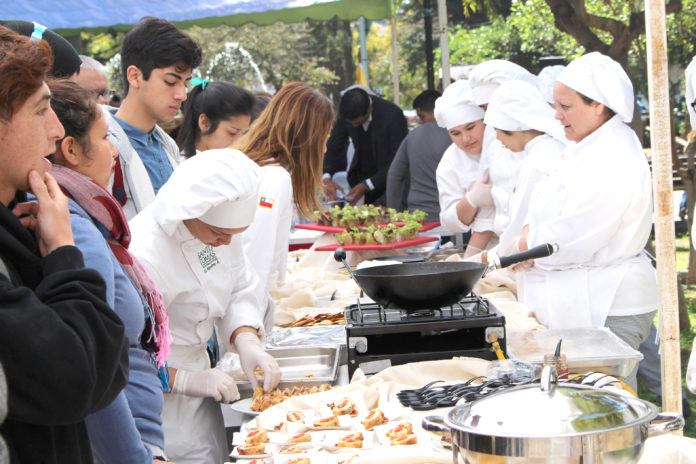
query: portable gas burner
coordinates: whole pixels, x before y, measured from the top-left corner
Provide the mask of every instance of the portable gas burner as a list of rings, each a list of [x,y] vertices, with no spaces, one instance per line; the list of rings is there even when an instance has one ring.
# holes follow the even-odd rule
[[[457,356],[473,357],[491,360],[497,359],[492,346],[491,335],[496,334],[502,350],[506,351],[505,319],[488,300],[472,293],[457,303],[437,309],[423,309],[411,310],[384,308],[375,303],[367,304],[358,303],[346,307],[344,311],[346,326],[348,357],[348,369],[351,377],[358,367],[367,375],[376,373],[388,367],[416,361],[447,359]]]

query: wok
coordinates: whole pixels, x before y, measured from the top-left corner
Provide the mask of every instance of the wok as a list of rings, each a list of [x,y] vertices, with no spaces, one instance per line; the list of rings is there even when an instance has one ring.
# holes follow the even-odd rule
[[[343,248],[336,249],[334,255],[336,261],[342,261],[365,294],[385,308],[398,308],[407,310],[432,309],[454,304],[469,294],[480,278],[488,271],[497,268],[503,268],[527,260],[549,256],[557,249],[557,245],[543,244],[523,252],[498,258],[492,265],[470,262],[428,262],[378,266],[352,271],[345,261],[346,254]]]

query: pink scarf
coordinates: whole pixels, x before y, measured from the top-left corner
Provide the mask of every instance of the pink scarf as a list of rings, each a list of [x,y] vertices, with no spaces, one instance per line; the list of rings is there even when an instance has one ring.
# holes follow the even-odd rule
[[[146,319],[145,328],[141,336],[141,345],[153,355],[154,362],[160,371],[160,378],[166,370],[165,365],[172,337],[169,330],[167,313],[161,295],[144,267],[128,250],[131,239],[130,229],[124,212],[118,201],[105,189],[87,176],[60,165],[54,165],[49,172],[57,181],[64,193],[86,211],[94,221],[102,225],[110,234],[102,232],[113,253],[147,303],[144,309]]]

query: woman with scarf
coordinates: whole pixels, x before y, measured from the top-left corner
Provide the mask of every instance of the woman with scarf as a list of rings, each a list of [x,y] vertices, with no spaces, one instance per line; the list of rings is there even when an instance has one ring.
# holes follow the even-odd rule
[[[259,277],[257,297],[265,309],[264,320],[265,330],[270,333],[274,322],[274,306],[267,292],[276,288],[284,282],[294,205],[300,214],[309,219],[313,210],[319,207],[317,192],[322,186],[323,157],[327,138],[331,129],[333,114],[331,102],[316,90],[300,82],[293,82],[282,87],[251,127],[248,133],[234,145],[260,166],[262,174],[255,216],[251,225],[243,234],[244,250]]]
[[[538,320],[551,329],[570,329],[604,325],[636,350],[648,335],[658,303],[657,281],[654,269],[643,250],[650,234],[652,218],[651,179],[649,167],[640,142],[628,124],[632,120],[634,104],[633,88],[629,78],[617,62],[596,51],[572,61],[559,75],[553,90],[557,117],[563,126],[568,143],[556,170],[535,188],[529,206],[529,213],[518,242],[519,249],[524,250],[546,243],[557,243],[560,249],[550,257],[535,260],[533,267],[527,271],[524,279],[523,300],[534,312]],[[632,388],[636,386],[635,371],[625,379]]]
[[[124,462],[141,464],[164,461],[164,437],[160,415],[163,407],[163,388],[167,387],[166,362],[170,338],[166,313],[159,292],[143,267],[129,251],[130,231],[125,215],[119,203],[107,190],[118,153],[107,137],[106,120],[89,91],[70,81],[60,80],[50,83],[51,105],[65,129],[65,137],[58,141],[56,153],[50,157],[54,165],[50,171],[69,200],[70,218],[76,245],[83,253],[86,265],[98,271],[106,283],[108,303],[124,323],[129,344],[130,373],[127,386],[110,405],[87,418],[87,428],[95,456],[104,464]]]

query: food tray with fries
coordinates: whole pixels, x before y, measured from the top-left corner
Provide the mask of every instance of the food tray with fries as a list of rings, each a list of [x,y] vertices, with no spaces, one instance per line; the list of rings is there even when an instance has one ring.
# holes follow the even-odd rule
[[[267,352],[275,358],[281,370],[281,378],[278,388],[283,389],[297,387],[310,387],[325,384],[333,384],[337,377],[339,357],[339,346],[299,346],[297,347],[269,348]],[[242,398],[251,396],[253,392],[251,384],[246,380],[237,380],[237,385]],[[263,384],[262,374],[257,372],[259,384]]]

